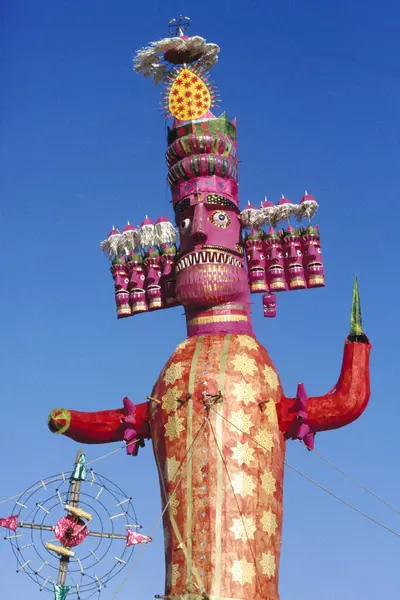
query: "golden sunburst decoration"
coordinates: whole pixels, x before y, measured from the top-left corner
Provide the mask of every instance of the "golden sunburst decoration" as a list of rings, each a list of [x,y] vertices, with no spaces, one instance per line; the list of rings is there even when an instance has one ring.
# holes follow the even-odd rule
[[[208,75],[205,70],[198,65],[189,65],[185,64],[174,69],[169,74],[167,80],[167,84],[164,96],[163,112],[168,117],[174,117],[182,121],[187,121],[203,118],[211,108],[217,104],[217,91],[214,85],[210,81]]]

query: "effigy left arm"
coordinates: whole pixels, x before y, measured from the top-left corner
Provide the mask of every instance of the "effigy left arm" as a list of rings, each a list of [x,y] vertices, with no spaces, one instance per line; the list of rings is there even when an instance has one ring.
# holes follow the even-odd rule
[[[342,427],[356,420],[364,411],[368,404],[370,396],[370,367],[369,363],[371,344],[364,334],[359,341],[353,341],[349,336],[345,343],[343,359],[341,372],[337,383],[333,390],[322,396],[308,397],[301,383],[299,387],[297,397],[293,398],[282,397],[279,407],[280,426],[286,438],[298,438],[303,439],[305,435]]]

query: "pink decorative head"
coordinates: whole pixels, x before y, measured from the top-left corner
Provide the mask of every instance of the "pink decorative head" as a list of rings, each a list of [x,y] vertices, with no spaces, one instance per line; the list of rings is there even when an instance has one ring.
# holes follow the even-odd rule
[[[289,288],[289,290],[304,289],[306,288],[306,283],[304,275],[302,246],[300,232],[300,231],[289,226],[287,229],[282,231],[282,241],[284,256],[285,273]]]
[[[146,300],[145,287],[145,276],[143,266],[143,258],[141,253],[138,251],[129,254],[127,264],[129,279],[129,300],[131,307],[131,313],[134,314],[147,311],[148,307]]]
[[[268,292],[268,287],[266,282],[265,263],[265,259],[263,247],[263,234],[262,230],[257,230],[253,229],[246,235],[245,242],[245,246],[248,269],[250,291],[253,293]]]
[[[269,232],[265,235],[264,242],[266,266],[266,276],[268,285],[271,292],[285,291],[287,288],[284,272],[284,265],[283,250],[281,240],[277,232],[272,228],[270,228]]]
[[[325,278],[323,265],[318,226],[314,227],[310,225],[305,229],[303,230],[301,238],[302,240],[303,262],[307,285],[309,288],[325,286]]]
[[[177,252],[175,244],[171,243],[166,243],[160,245],[161,255],[161,265],[162,275],[160,281],[164,303],[168,307],[179,305],[175,292],[175,266],[174,264]]]
[[[277,309],[276,295],[271,293],[268,293],[263,296],[263,307],[264,317],[271,318],[276,317]]]
[[[110,269],[114,280],[115,297],[117,310],[117,318],[124,318],[131,315],[131,309],[129,301],[129,293],[128,289],[129,283],[129,279],[126,261],[126,257],[120,257],[116,256],[112,262]]]
[[[236,203],[222,195],[215,193],[195,194],[185,197],[175,205],[176,221],[180,234],[180,251],[176,266],[176,294],[179,301],[186,307],[205,307],[231,301],[248,290],[247,275],[244,265],[243,249],[240,243],[241,228],[238,216],[240,211]]]
[[[148,305],[149,309],[152,310],[157,309],[162,307],[162,302],[160,280],[161,276],[160,255],[158,248],[154,247],[149,247],[146,252],[144,258],[145,276],[146,274],[145,286]]]

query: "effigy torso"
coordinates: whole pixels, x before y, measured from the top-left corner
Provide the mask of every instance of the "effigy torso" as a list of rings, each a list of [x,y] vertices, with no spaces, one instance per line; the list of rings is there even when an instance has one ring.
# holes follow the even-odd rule
[[[278,376],[266,351],[254,338],[246,335],[217,334],[192,337],[179,345],[165,366],[151,394],[160,402],[152,402],[150,424],[164,505],[169,504],[164,514],[165,544],[167,570],[165,594],[171,598],[199,598],[205,590],[207,597],[217,600],[229,599],[278,600],[278,574],[281,539],[283,462],[285,443],[278,424],[276,406],[282,394]]]

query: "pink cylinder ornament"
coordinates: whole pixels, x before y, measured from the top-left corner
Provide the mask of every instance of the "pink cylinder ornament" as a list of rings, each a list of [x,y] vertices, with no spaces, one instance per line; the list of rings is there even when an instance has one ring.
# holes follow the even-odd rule
[[[310,225],[305,229],[303,230],[301,236],[303,256],[303,263],[307,286],[309,288],[321,287],[325,286],[325,278],[320,241],[318,226],[314,227]]]
[[[264,249],[266,269],[266,278],[269,289],[272,292],[287,291],[287,285],[284,272],[284,263],[282,243],[279,235],[272,227],[264,237]]]
[[[289,290],[306,289],[306,284],[303,263],[303,259],[302,244],[299,230],[289,226],[287,229],[282,231],[282,243],[284,254],[284,260],[285,274]]]
[[[245,239],[245,248],[248,268],[249,284],[251,293],[260,293],[268,291],[265,268],[265,259],[262,240],[263,234],[262,230],[252,229],[247,235]]]
[[[148,311],[148,307],[146,299],[145,286],[145,276],[143,266],[143,258],[141,253],[138,250],[137,252],[133,252],[128,255],[127,265],[129,280],[129,300],[131,308],[131,314],[135,314]]]
[[[126,261],[125,257],[116,256],[113,260],[110,268],[114,281],[115,298],[117,311],[117,319],[129,317],[131,313],[130,301],[128,288],[129,284],[129,279]]]
[[[277,311],[277,306],[276,295],[271,293],[268,293],[263,296],[263,309],[264,317],[268,318],[272,318],[276,317]]]

